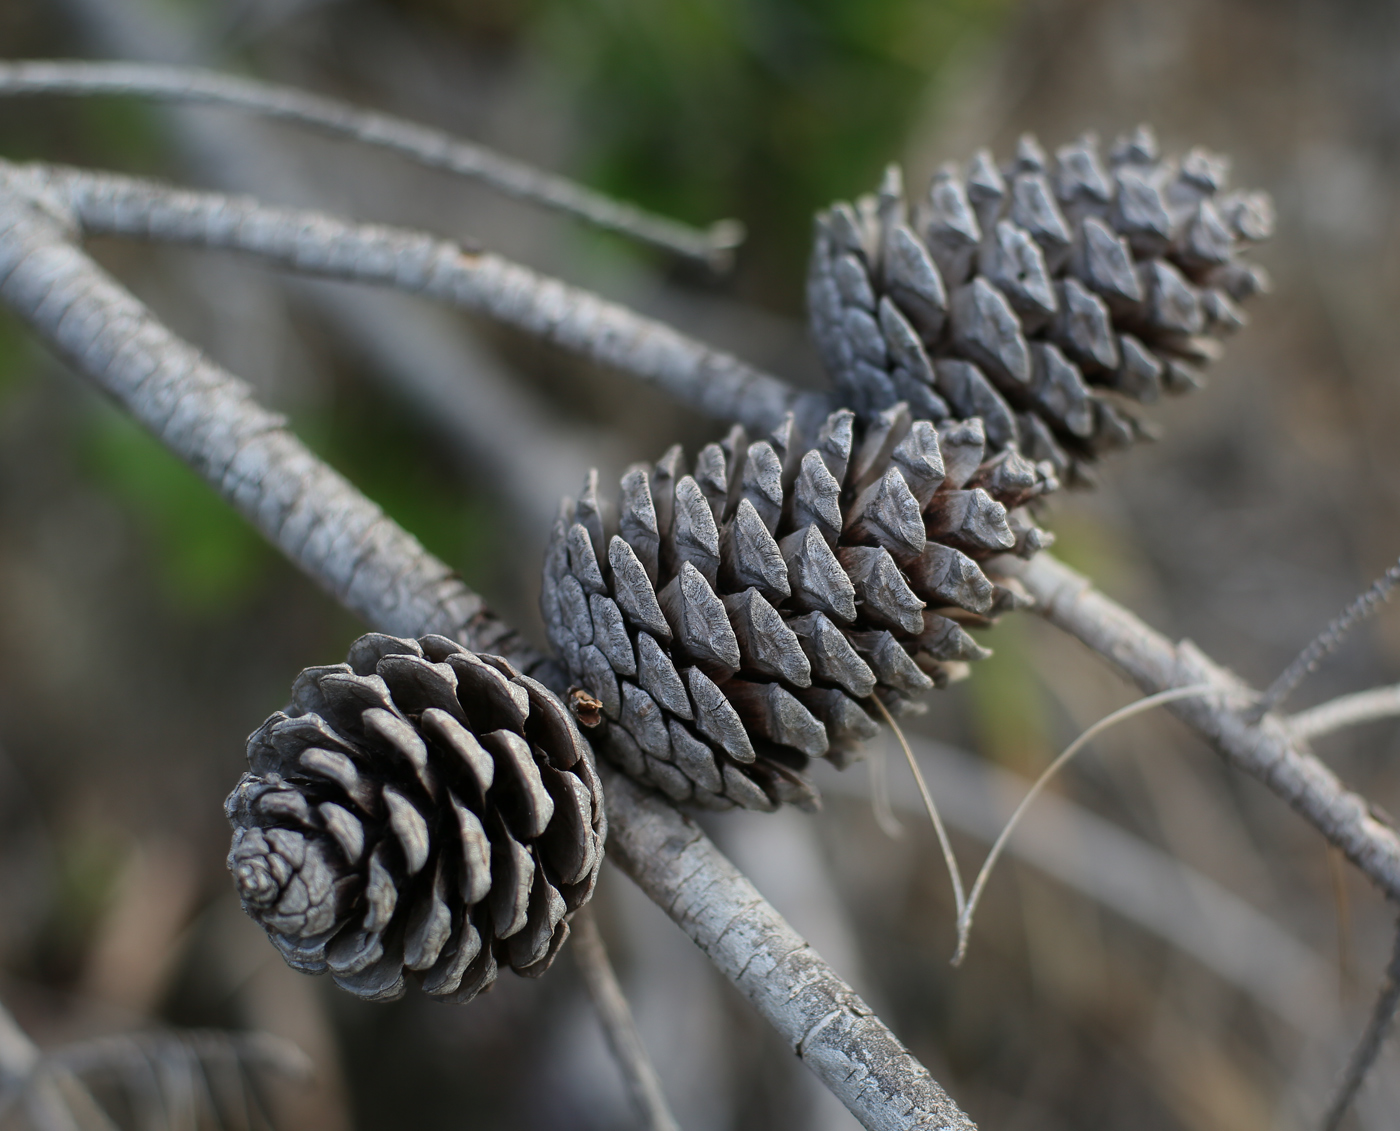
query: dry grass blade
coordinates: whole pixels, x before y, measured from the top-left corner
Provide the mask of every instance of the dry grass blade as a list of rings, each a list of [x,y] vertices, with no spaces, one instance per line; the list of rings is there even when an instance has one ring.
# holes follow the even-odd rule
[[[904,734],[885,705],[876,694],[869,698],[878,708],[881,714],[892,730],[904,754],[910,769],[916,781],[924,806],[936,833],[951,883],[958,916],[960,923],[966,912],[967,902],[959,866],[945,827],[923,774]]]
[[[1328,655],[1338,648],[1352,628],[1375,613],[1400,583],[1400,562],[1396,563],[1360,595],[1309,644],[1266,690],[1254,710],[1255,719],[1276,708]]]
[[[1046,769],[1034,783],[1014,812],[992,846],[975,881],[969,898],[960,910],[958,928],[958,946],[952,962],[955,966],[961,964],[967,949],[975,910],[992,872],[1006,845],[1026,811],[1055,774],[1096,736],[1120,722],[1165,703],[1205,695],[1217,690],[1212,684],[1203,683],[1168,690],[1144,697],[1100,719],[1077,737]]]
[[[230,106],[392,151],[425,166],[478,180],[505,194],[579,217],[596,225],[685,257],[700,260],[719,270],[727,269],[745,235],[741,223],[721,220],[705,231],[653,214],[479,145],[419,124],[290,88],[200,68],[150,64],[35,60],[0,64],[0,96],[117,94],[172,101]]]

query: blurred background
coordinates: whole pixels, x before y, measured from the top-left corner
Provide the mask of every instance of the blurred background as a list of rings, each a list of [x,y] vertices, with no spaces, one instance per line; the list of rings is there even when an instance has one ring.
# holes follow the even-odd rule
[[[0,155],[118,169],[479,239],[491,249],[633,305],[800,384],[823,381],[802,324],[801,283],[812,211],[870,188],[892,158],[919,189],[938,164],[988,144],[1004,158],[1027,129],[1051,149],[1091,127],[1107,138],[1148,120],[1170,154],[1200,143],[1233,156],[1233,182],[1275,195],[1279,232],[1259,256],[1276,282],[1201,393],[1160,407],[1164,439],[1105,464],[1102,490],[1059,496],[1046,517],[1060,554],[1149,621],[1263,686],[1400,548],[1400,8],[1374,0],[272,0],[4,0],[0,49],[6,57],[86,56],[208,63],[344,97],[448,129],[686,221],[739,217],[751,232],[732,277],[720,280],[405,162],[214,109],[181,110],[110,98],[0,101]],[[241,772],[244,736],[283,701],[300,667],[337,661],[361,628],[275,554],[198,480],[0,316],[0,997],[42,1046],[152,1025],[251,1027],[294,1039],[317,1065],[314,1081],[270,1093],[281,1126],[303,1128],[626,1128],[633,1120],[569,954],[540,982],[507,977],[469,1007],[441,1007],[417,995],[372,1006],[286,969],[233,898],[221,801]],[[872,818],[864,767],[823,776],[824,812],[708,821],[717,839],[986,1129],[1242,1130],[1313,1127],[1369,1009],[1393,936],[1393,912],[1269,792],[1231,772],[1172,719],[1153,714],[1106,735],[1065,775],[988,891],[965,966],[952,970],[953,906],[931,833],[910,809],[895,841]],[[174,327],[257,388],[309,441],[521,626],[538,635],[534,574],[555,502],[593,464],[608,472],[723,431],[629,381],[502,329],[395,296],[286,279],[231,257],[102,242],[93,251]],[[597,896],[605,933],[676,1114],[687,1131],[854,1127],[678,930],[608,867]],[[1024,615],[983,634],[997,653],[914,722],[967,870],[979,862],[1020,776],[1036,774],[1077,731],[1134,695],[1090,653]],[[1392,720],[1320,740],[1317,751],[1353,789],[1400,813],[1400,726]],[[1386,610],[1302,689],[1293,707],[1400,678],[1400,611]],[[1400,1049],[1391,1044],[1352,1119],[1355,1127],[1394,1129],[1400,1109]],[[502,442],[529,444],[535,465],[500,459]],[[892,791],[903,805],[913,785],[891,760]]]

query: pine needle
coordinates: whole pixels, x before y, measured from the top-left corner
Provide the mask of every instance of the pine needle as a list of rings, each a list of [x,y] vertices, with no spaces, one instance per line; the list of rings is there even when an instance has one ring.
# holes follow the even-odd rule
[[[1012,834],[1031,804],[1056,773],[1094,737],[1122,721],[1166,703],[1207,694],[1219,690],[1214,684],[1201,683],[1179,688],[1171,689],[1142,698],[1103,717],[1080,734],[1045,770],[1030,788],[993,844],[974,883],[970,897],[960,908],[957,949],[951,961],[954,966],[960,965],[966,953],[975,910],[992,872]]]
[[[966,901],[961,875],[951,843],[933,798],[915,757],[901,729],[886,706],[876,694],[870,697],[896,736],[920,791],[926,810],[937,835],[952,886],[957,913],[960,923],[965,913]]]

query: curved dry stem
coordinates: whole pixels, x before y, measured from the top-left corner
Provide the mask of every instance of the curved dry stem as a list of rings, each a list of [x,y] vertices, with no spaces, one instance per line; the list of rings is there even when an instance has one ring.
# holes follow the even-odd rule
[[[993,844],[976,878],[969,898],[959,912],[957,949],[951,962],[955,966],[960,965],[965,956],[975,911],[992,872],[1013,833],[1027,810],[1051,779],[1092,739],[1118,723],[1166,703],[1209,694],[1219,691],[1208,682],[1186,687],[1171,689],[1148,696],[1109,714],[1086,729],[1048,766],[1032,785]]]
[[[1400,683],[1339,697],[1286,718],[1286,725],[1296,737],[1309,739],[1332,733],[1348,727],[1385,718],[1400,716]]]
[[[1086,579],[1044,551],[1028,562],[999,558],[999,567],[1018,578],[1049,621],[1077,638],[1147,693],[1204,682],[1210,683],[1218,695],[1188,699],[1169,705],[1170,710],[1204,736],[1229,764],[1256,777],[1293,808],[1348,857],[1389,899],[1400,903],[1400,838],[1390,824],[1374,815],[1366,799],[1344,788],[1334,773],[1301,745],[1282,719],[1270,714],[1256,721],[1245,713],[1259,695],[1228,671],[1215,664],[1188,640],[1174,643],[1098,591]]]
[[[554,209],[678,255],[704,262],[717,270],[727,270],[744,235],[743,225],[726,219],[703,231],[614,199],[571,180],[430,127],[301,90],[201,68],[142,63],[34,60],[0,64],[0,95],[16,96],[108,94],[232,107],[397,153],[422,165],[480,181],[509,196]]]
[[[886,706],[878,696],[870,696],[894,734],[917,784],[926,812],[935,831],[951,883],[956,909],[960,921],[966,907],[966,899],[961,874],[950,839],[921,769],[901,729]]]

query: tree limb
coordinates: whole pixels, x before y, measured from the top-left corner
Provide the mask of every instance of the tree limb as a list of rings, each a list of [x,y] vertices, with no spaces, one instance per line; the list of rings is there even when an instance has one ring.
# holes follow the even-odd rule
[[[317,211],[268,207],[253,198],[187,190],[118,175],[27,165],[23,170],[65,203],[85,233],[115,235],[188,246],[240,251],[301,273],[346,281],[384,285],[430,297],[492,318],[572,352],[655,383],[679,401],[719,419],[738,421],[758,433],[773,429],[788,411],[797,412],[800,424],[814,424],[829,410],[828,397],[799,392],[784,382],[685,335],[666,324],[488,252],[468,250],[457,243],[412,230],[347,222]]]
[[[281,418],[258,405],[247,387],[167,330],[141,303],[71,244],[63,200],[36,197],[33,180],[0,163],[0,299],[73,366],[116,399],[187,462],[321,586],[379,630],[409,637],[440,631],[480,650],[502,651],[546,676],[547,670],[449,569],[288,432]],[[808,1065],[869,1128],[970,1128],[974,1126],[841,979],[807,946],[698,829],[661,799],[615,778],[611,794],[624,799],[610,825],[618,851],[663,837],[651,847],[646,891],[720,966],[775,1028],[792,1040]],[[709,879],[697,888],[696,867]],[[683,837],[667,836],[670,828],[686,830]]]
[[[668,805],[657,804],[649,790],[604,767],[609,802],[610,856],[655,902],[662,907],[783,1036],[796,1055],[838,1096],[865,1127],[966,1130],[974,1126],[925,1070],[859,998],[786,923],[692,821]]]
[[[121,94],[189,104],[200,103],[234,107],[395,152],[422,165],[478,180],[505,194],[574,215],[596,225],[721,269],[729,264],[744,231],[735,221],[720,221],[705,232],[604,195],[578,183],[421,124],[356,107],[341,101],[291,88],[201,68],[143,63],[33,60],[0,64],[0,96]]]
[[[1400,683],[1342,696],[1288,717],[1286,721],[1290,731],[1300,739],[1313,738],[1362,723],[1400,715]]]
[[[1286,720],[1270,714],[1255,722],[1248,715],[1259,696],[1233,674],[1215,664],[1188,640],[1175,644],[1093,588],[1087,579],[1043,552],[1028,562],[1007,560],[1006,569],[1018,576],[1048,620],[1075,636],[1149,693],[1204,682],[1218,685],[1221,696],[1182,700],[1168,708],[1206,738],[1228,763],[1253,775],[1286,801],[1347,856],[1390,900],[1400,902],[1400,838],[1391,826],[1374,817],[1365,799],[1345,789],[1336,776],[1297,740]]]

